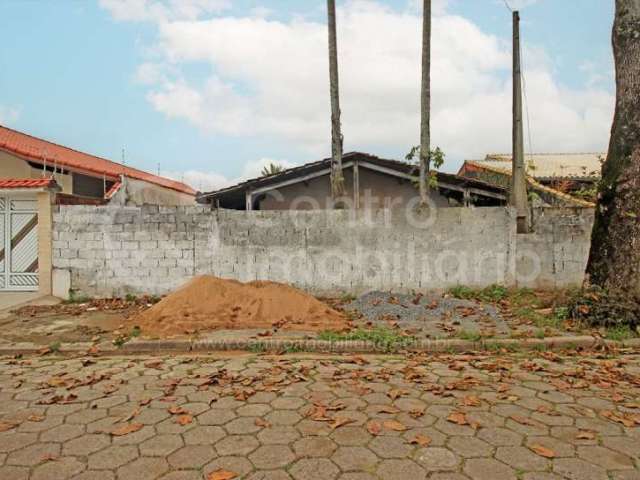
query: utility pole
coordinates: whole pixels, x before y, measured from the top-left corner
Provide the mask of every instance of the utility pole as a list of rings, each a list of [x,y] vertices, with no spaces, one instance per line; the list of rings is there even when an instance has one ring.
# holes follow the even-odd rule
[[[344,182],[342,168],[342,153],[343,142],[341,130],[339,91],[338,57],[337,50],[336,16],[335,0],[327,0],[328,20],[329,58],[330,80],[331,116],[331,134],[332,150],[331,173],[331,193],[334,206],[336,205],[336,201],[344,192]]]
[[[426,207],[428,200],[428,185],[427,176],[429,175],[430,161],[430,98],[431,100],[430,85],[431,53],[431,0],[423,0],[423,24],[422,47],[422,67],[421,90],[421,120],[420,151],[419,188],[421,205]]]
[[[526,173],[524,163],[524,149],[523,132],[522,109],[522,88],[521,77],[519,12],[514,10],[513,15],[513,120],[512,143],[512,175],[509,202],[511,206],[515,207],[517,214],[517,229],[518,233],[526,233],[528,230],[528,206]]]

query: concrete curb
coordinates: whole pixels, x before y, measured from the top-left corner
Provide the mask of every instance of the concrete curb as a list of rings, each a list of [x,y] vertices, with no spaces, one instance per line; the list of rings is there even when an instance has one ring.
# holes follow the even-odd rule
[[[363,341],[341,341],[333,342],[317,340],[240,338],[236,339],[214,340],[181,339],[165,340],[133,340],[119,347],[101,345],[97,355],[136,355],[170,353],[206,353],[232,351],[299,353],[346,353],[375,354],[401,352],[442,353],[455,353],[475,351],[556,350],[581,348],[592,349],[606,346],[612,348],[640,348],[640,338],[620,342],[589,336],[572,336],[570,337],[551,337],[543,339],[485,339],[477,342],[457,339],[448,339],[428,341],[421,341],[394,348]],[[43,347],[26,344],[0,347],[0,356],[41,354]],[[85,344],[64,344],[55,352],[64,355],[86,355],[89,347]]]

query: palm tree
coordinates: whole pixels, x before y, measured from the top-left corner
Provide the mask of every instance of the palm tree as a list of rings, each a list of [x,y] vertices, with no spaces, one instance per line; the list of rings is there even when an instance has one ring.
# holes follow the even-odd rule
[[[331,190],[332,198],[335,206],[335,200],[343,194],[344,190],[344,182],[342,168],[342,148],[343,140],[341,130],[339,92],[338,61],[337,54],[336,13],[335,4],[335,0],[327,0],[328,20],[329,52],[330,82],[331,114],[331,133],[332,151],[331,174]]]
[[[270,163],[268,165],[264,166],[261,172],[261,176],[267,176],[274,175],[280,173],[284,171],[284,167],[278,164]]]

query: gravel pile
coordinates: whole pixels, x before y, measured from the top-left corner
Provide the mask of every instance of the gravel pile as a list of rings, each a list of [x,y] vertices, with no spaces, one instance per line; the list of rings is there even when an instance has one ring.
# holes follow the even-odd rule
[[[418,294],[395,294],[387,292],[376,291],[365,294],[342,307],[347,311],[362,317],[355,321],[356,325],[394,328],[398,328],[421,338],[438,338],[462,335],[462,332],[488,334],[495,336],[508,336],[511,330],[494,305],[484,303],[460,299],[434,293],[424,295]]]

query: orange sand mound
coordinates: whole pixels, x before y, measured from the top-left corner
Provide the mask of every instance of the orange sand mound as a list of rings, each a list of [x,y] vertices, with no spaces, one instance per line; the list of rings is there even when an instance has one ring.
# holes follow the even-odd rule
[[[144,336],[158,336],[165,337],[224,329],[251,329],[274,328],[299,331],[342,330],[348,326],[346,317],[310,295],[288,285],[266,281],[256,281],[245,284],[234,280],[223,279],[211,276],[197,276],[149,309],[130,319],[134,324],[139,326]]]

